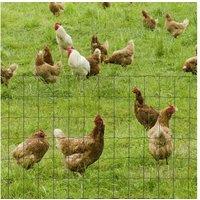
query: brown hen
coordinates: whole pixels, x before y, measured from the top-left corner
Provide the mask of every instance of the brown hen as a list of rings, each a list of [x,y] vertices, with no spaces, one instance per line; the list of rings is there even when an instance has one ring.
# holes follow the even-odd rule
[[[53,58],[52,57],[51,52],[48,46],[46,46],[43,51],[43,58],[44,62],[48,64],[53,66],[54,64]]]
[[[137,119],[139,123],[145,127],[147,129],[148,129],[152,128],[155,124],[159,115],[158,111],[157,111],[153,108],[152,107],[145,104],[144,98],[143,98],[140,90],[136,87],[134,87],[132,91],[135,95],[136,97],[134,105],[134,112]]]
[[[60,73],[61,62],[59,62],[54,65],[53,66],[49,64],[44,62],[43,53],[42,51],[39,51],[39,53],[37,53],[35,64],[35,75],[41,77],[44,82],[47,83],[55,83]]]
[[[132,40],[130,40],[125,48],[113,52],[112,56],[111,56],[103,62],[107,63],[118,64],[122,66],[122,67],[126,67],[126,66],[131,64],[133,61],[134,48],[134,44]]]
[[[180,23],[173,20],[169,14],[166,14],[165,19],[165,26],[168,32],[170,32],[174,38],[176,38],[183,33],[189,24],[189,20],[187,19],[186,19],[182,22]]]
[[[104,9],[105,9],[111,6],[111,3],[107,2],[102,2],[102,5]]]
[[[88,61],[90,65],[90,71],[88,75],[87,74],[87,78],[89,76],[93,76],[99,74],[100,69],[99,65],[101,62],[101,51],[98,49],[96,49],[92,55],[90,57],[86,58]]]
[[[50,10],[53,14],[54,15],[58,16],[59,14],[60,16],[60,12],[64,10],[64,8],[63,3],[50,2],[49,4],[49,8]]]
[[[197,56],[193,57],[192,57],[186,60],[184,64],[183,69],[185,72],[193,72],[191,73],[196,75],[197,73]]]
[[[41,130],[35,133],[29,138],[25,140],[25,141],[17,146],[12,153],[13,156],[16,160],[18,165],[19,165],[28,170],[29,169],[33,167],[35,163],[38,163],[43,157],[47,151],[49,147],[49,144],[46,138],[46,134]]]
[[[146,11],[142,10],[142,14],[144,18],[143,21],[144,26],[153,30],[154,29],[155,29],[157,24],[156,20],[151,17]]]
[[[173,143],[171,133],[169,127],[169,121],[174,113],[175,113],[176,109],[175,107],[170,105],[166,108],[160,111],[158,119],[155,125],[148,131],[149,145],[149,150],[151,154],[154,158],[157,161],[161,160],[166,159],[166,164],[168,164],[168,158],[171,154],[173,150]]]
[[[16,71],[18,67],[18,66],[17,64],[13,64],[9,66],[10,67],[6,69],[1,67],[1,84],[3,84],[7,86],[8,86],[8,84],[10,80],[16,72]]]
[[[189,72],[193,72],[191,73],[196,75],[197,73],[197,44],[195,47],[196,56],[190,58],[186,60],[184,64],[182,69],[184,70],[182,71]]]
[[[93,54],[95,50],[96,49],[98,48],[101,52],[101,62],[102,62],[107,58],[109,45],[108,41],[104,42],[106,43],[101,44],[99,41],[97,36],[95,35],[92,36],[91,45],[91,49]]]
[[[105,126],[103,122],[103,119],[98,115],[97,115],[94,121],[95,125],[91,133],[87,135],[82,138],[70,138],[64,135],[64,133],[59,129],[55,129],[54,132],[54,136],[56,139],[58,148],[62,153],[64,155],[66,167],[72,171],[77,172],[82,175],[84,174],[86,168],[93,163],[98,160],[101,155],[103,151],[104,145],[104,132]]]

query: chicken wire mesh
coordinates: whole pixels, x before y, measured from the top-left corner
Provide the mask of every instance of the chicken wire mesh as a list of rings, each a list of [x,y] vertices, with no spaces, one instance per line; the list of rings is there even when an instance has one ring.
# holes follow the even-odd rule
[[[196,164],[197,157],[196,146],[196,78],[189,76],[160,76],[156,75],[138,76],[99,76],[84,80],[77,80],[74,76],[65,75],[55,84],[46,84],[32,76],[23,75],[14,77],[16,85],[12,85],[12,90],[8,88],[2,88],[2,111],[1,118],[2,130],[1,134],[2,176],[2,198],[9,198],[195,198],[197,181]],[[169,166],[163,160],[159,166],[148,151],[148,143],[147,132],[137,120],[132,107],[136,98],[131,91],[134,86],[140,87],[146,103],[159,110],[170,104],[176,105],[178,110],[170,121],[170,129],[172,130],[174,147],[173,152],[169,159]],[[104,149],[100,159],[86,169],[84,176],[80,177],[64,167],[62,154],[56,147],[53,132],[55,128],[60,128],[70,137],[82,137],[90,132],[94,126],[93,120],[97,114],[101,115],[105,124]],[[39,128],[46,132],[50,147],[43,159],[30,170],[26,170],[17,165],[11,154],[12,150]],[[17,89],[18,84],[22,86]]]

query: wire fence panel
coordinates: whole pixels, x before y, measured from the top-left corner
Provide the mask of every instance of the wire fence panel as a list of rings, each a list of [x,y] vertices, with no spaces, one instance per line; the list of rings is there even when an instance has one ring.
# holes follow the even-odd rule
[[[197,114],[196,77],[190,76],[98,76],[83,80],[78,80],[74,77],[65,75],[59,78],[57,84],[46,84],[32,76],[21,75],[14,78],[20,88],[2,87],[1,142],[2,168],[2,198],[9,198],[195,198],[197,183],[197,155],[196,140]],[[178,109],[170,122],[170,128],[173,134],[173,152],[169,159],[169,166],[162,160],[159,165],[149,153],[147,132],[137,120],[133,108],[135,97],[131,91],[134,86],[140,88],[145,100],[146,104],[160,110],[166,107],[170,104],[174,104]],[[105,124],[104,149],[100,159],[87,168],[85,174],[81,177],[66,169],[63,162],[63,156],[56,146],[56,142],[53,136],[54,129],[59,128],[70,137],[82,137],[91,132],[94,126],[93,120],[97,114],[101,115]],[[15,147],[39,129],[45,130],[50,145],[49,149],[41,161],[30,170],[26,170],[16,164],[11,153]]]

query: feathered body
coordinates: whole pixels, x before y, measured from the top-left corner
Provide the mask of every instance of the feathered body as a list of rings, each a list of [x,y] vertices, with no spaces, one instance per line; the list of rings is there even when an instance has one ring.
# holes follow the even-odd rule
[[[111,3],[109,2],[102,2],[102,5],[104,9],[105,9],[111,6]]]
[[[7,87],[10,80],[16,72],[16,71],[18,67],[18,66],[17,64],[13,64],[11,65],[6,69],[1,67],[1,84],[5,84]]]
[[[46,137],[45,133],[41,130],[32,135],[31,137],[27,139],[22,143],[17,146],[12,153],[13,156],[16,160],[18,165],[19,165],[28,170],[29,169],[33,167],[35,163],[38,163],[43,157],[48,150],[49,146],[49,144],[46,138]]]
[[[60,23],[55,23],[56,39],[57,42],[60,50],[62,53],[62,51],[66,51],[68,47],[72,47],[73,46],[73,42],[71,36],[67,34],[65,30],[61,25]]]
[[[144,16],[143,22],[144,26],[149,28],[153,30],[154,29],[155,29],[157,24],[155,19],[152,18],[147,12],[143,10],[142,12],[143,18]]]
[[[43,58],[44,62],[48,64],[53,66],[54,64],[53,58],[52,57],[51,52],[48,46],[47,45],[44,49],[43,54]]]
[[[135,87],[132,91],[136,96],[136,97],[134,105],[134,112],[137,119],[139,123],[145,127],[147,129],[148,129],[152,128],[155,124],[159,115],[159,112],[155,110],[155,109],[150,106],[146,105],[143,97],[140,90],[139,89]]]
[[[166,14],[165,19],[165,26],[168,32],[170,32],[174,38],[176,38],[183,33],[189,24],[189,20],[187,19],[186,19],[182,22],[180,23],[173,20],[169,14]]]
[[[101,52],[101,62],[102,62],[107,58],[108,54],[109,44],[107,40],[105,43],[101,44],[99,41],[97,36],[95,35],[93,35],[92,37],[91,44],[91,49],[93,54],[95,50],[95,49],[99,49]]]
[[[173,143],[170,129],[169,128],[169,120],[170,120],[172,115],[174,114],[176,109],[175,108],[174,106],[169,106],[165,109],[160,111],[158,119],[155,125],[148,131],[149,145],[149,150],[151,154],[154,158],[157,161],[161,160],[166,159],[166,163],[168,164],[167,158],[168,160],[168,158],[171,154],[173,150]]]
[[[133,61],[134,48],[134,44],[132,40],[130,40],[125,48],[113,52],[112,56],[110,56],[107,60],[106,58],[105,63],[109,63],[118,64],[122,66],[126,66],[131,64]]]
[[[57,144],[57,148],[61,151],[64,156],[65,162],[67,168],[74,172],[79,172],[77,173],[83,174],[88,166],[92,164],[99,159],[103,151],[104,145],[104,132],[105,126],[101,117],[99,115],[94,119],[95,126],[90,134],[87,135],[82,138],[70,138],[64,135],[64,133],[59,129],[55,129],[54,132],[54,136],[56,139]]]
[[[53,14],[54,15],[59,16],[60,12],[64,10],[64,6],[63,3],[50,2],[49,4],[49,8],[50,10]]]
[[[94,53],[89,57],[87,59],[90,65],[90,71],[88,75],[89,76],[93,76],[99,74],[100,68],[99,66],[101,62],[101,51],[99,49],[95,49]]]
[[[185,72],[193,72],[191,73],[196,75],[197,73],[197,56],[193,56],[195,57],[192,57],[186,60],[184,64],[183,69]]]
[[[44,62],[43,53],[42,51],[39,51],[39,53],[37,53],[35,64],[35,75],[41,77],[44,82],[47,83],[55,83],[60,73],[61,62],[59,62],[54,65],[53,66],[49,64]]]
[[[74,75],[75,75],[79,77],[86,77],[90,72],[90,64],[87,59],[83,56],[76,50],[72,48],[68,48],[67,50],[68,54],[68,64],[72,70],[73,74]]]

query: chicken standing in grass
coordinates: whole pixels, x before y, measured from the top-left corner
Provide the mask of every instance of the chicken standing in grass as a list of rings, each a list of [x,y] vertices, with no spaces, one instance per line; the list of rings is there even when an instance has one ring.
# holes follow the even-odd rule
[[[88,61],[90,65],[90,71],[88,75],[86,76],[93,76],[99,74],[100,68],[99,66],[101,62],[101,51],[99,49],[95,49],[94,53],[89,57],[85,59],[89,60]]]
[[[183,67],[183,71],[188,72],[193,72],[191,73],[196,75],[197,73],[197,56],[193,56],[195,57],[192,57],[186,60]]]
[[[109,2],[102,2],[102,5],[104,9],[109,8],[111,5],[111,3]]]
[[[174,38],[176,38],[183,33],[189,24],[189,20],[187,19],[186,19],[182,22],[180,23],[173,20],[169,14],[166,14],[165,19],[165,26],[168,32],[170,32]]]
[[[50,11],[54,14],[52,15],[59,16],[61,11],[64,11],[64,4],[62,3],[51,2],[49,3],[49,7]]]
[[[189,72],[193,72],[191,73],[196,75],[197,73],[197,46],[195,47],[196,49],[196,56],[190,58],[186,60],[184,64],[182,69],[184,70],[182,71]]]
[[[173,150],[173,143],[170,129],[169,128],[169,121],[174,113],[175,113],[176,109],[174,106],[171,105],[166,108],[160,111],[159,116],[155,125],[148,131],[149,145],[149,150],[151,154],[154,158],[159,164],[159,160],[161,160],[166,159],[166,164],[168,164],[168,158],[171,154]]]
[[[142,10],[142,14],[144,18],[143,21],[144,26],[153,30],[154,29],[155,29],[157,24],[157,20],[153,19],[146,11]]]
[[[68,47],[73,47],[73,42],[71,36],[67,34],[65,30],[61,25],[60,23],[55,23],[55,26],[54,26],[56,34],[56,40],[58,44],[60,52],[61,52],[61,56],[62,54],[62,53],[66,51]]]
[[[2,68],[1,66],[1,84],[3,84],[7,86],[8,86],[8,84],[10,80],[13,76],[15,73],[16,75],[16,70],[18,69],[18,65],[17,64],[13,64],[11,65],[6,69],[7,68]]]
[[[61,151],[64,156],[66,167],[70,170],[74,172],[76,172],[82,175],[83,175],[87,167],[97,161],[100,157],[103,151],[104,145],[104,132],[105,126],[102,118],[98,115],[97,115],[94,121],[95,126],[94,127],[91,133],[87,135],[82,138],[72,138],[65,136],[63,132],[59,129],[55,129],[54,132],[54,136],[56,139],[57,144],[57,148]]]
[[[67,48],[68,60],[68,64],[72,70],[73,75],[77,76],[79,78],[85,78],[88,74],[89,76],[90,70],[90,65],[89,61],[76,50],[71,47],[69,47]]]
[[[118,64],[124,67],[126,67],[126,66],[131,64],[133,62],[134,48],[134,44],[132,40],[130,40],[125,48],[113,52],[112,56],[111,56],[103,62],[108,63]]]
[[[40,50],[37,54],[35,62],[35,75],[41,77],[44,82],[47,83],[55,83],[60,73],[61,62],[55,63],[57,64],[51,65],[49,64],[44,62],[44,53],[41,51]]]
[[[54,64],[53,58],[52,57],[51,52],[48,46],[46,46],[43,51],[44,52],[43,55],[44,62],[48,64],[53,66]]]
[[[104,42],[106,43],[101,44],[99,41],[97,36],[95,35],[92,36],[91,45],[92,53],[98,48],[101,52],[101,62],[102,62],[107,58],[109,45],[108,41]]]
[[[155,109],[150,106],[146,105],[143,97],[140,90],[136,87],[134,87],[132,91],[135,95],[136,97],[134,105],[134,112],[137,119],[139,123],[145,127],[147,129],[148,129],[152,128],[155,124],[159,115],[159,112],[155,110]]]
[[[33,167],[35,163],[38,163],[43,157],[48,150],[49,146],[49,144],[46,138],[46,134],[41,130],[35,133],[29,138],[27,139],[22,143],[17,146],[12,153],[13,156],[16,160],[18,165],[20,165],[27,170]]]

